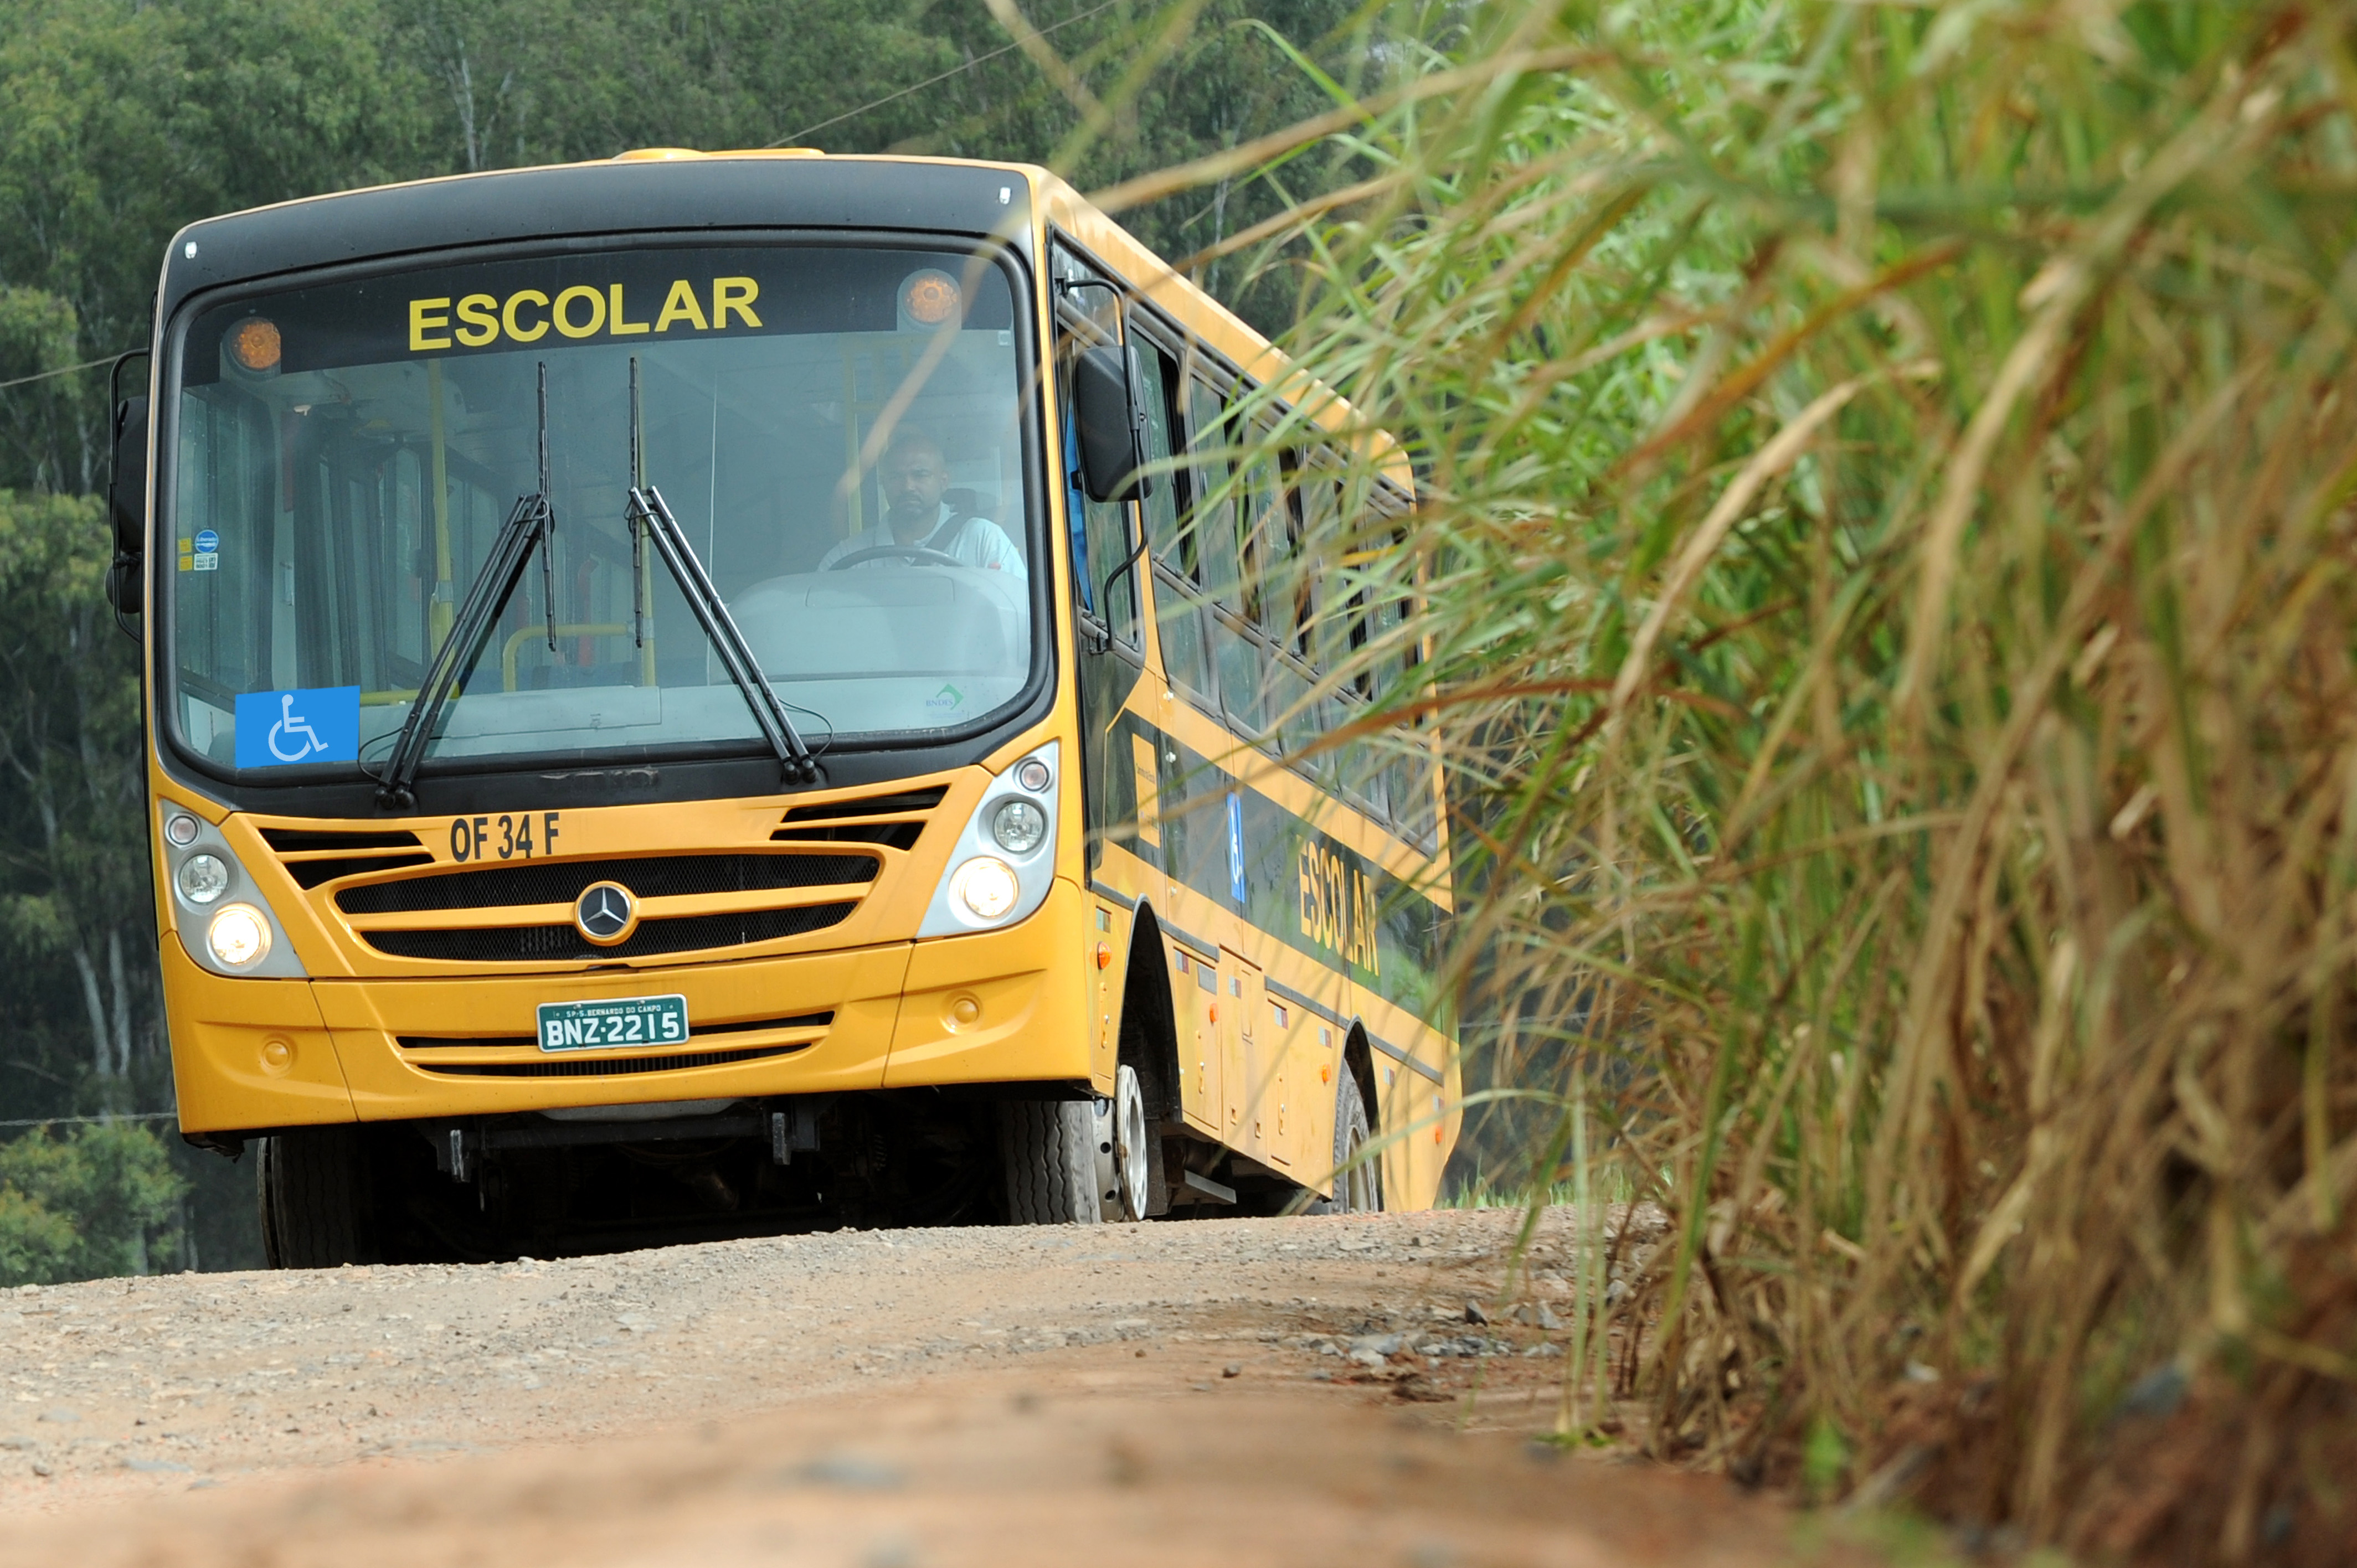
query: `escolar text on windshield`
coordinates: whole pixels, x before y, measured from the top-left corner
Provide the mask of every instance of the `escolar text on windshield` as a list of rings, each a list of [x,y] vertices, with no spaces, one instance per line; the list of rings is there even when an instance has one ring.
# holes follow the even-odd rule
[[[413,353],[538,342],[551,333],[571,340],[726,330],[732,324],[758,329],[764,326],[756,309],[760,286],[751,276],[715,277],[701,288],[687,278],[672,279],[658,309],[634,319],[633,313],[646,308],[651,290],[620,282],[576,284],[549,291],[539,287],[522,287],[501,295],[484,292],[412,297],[407,302],[407,346]],[[630,292],[634,285],[641,291],[635,300]]]

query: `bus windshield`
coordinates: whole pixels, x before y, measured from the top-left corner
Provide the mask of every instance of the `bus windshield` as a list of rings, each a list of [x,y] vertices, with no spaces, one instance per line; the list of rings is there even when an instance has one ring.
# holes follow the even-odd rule
[[[639,475],[662,497],[809,744],[969,727],[1016,701],[1031,676],[1041,526],[1026,481],[1024,326],[1004,266],[960,250],[804,244],[591,251],[400,272],[248,296],[201,311],[178,338],[156,538],[168,542],[169,719],[181,746],[227,769],[373,770],[389,751],[461,603],[518,504],[544,489],[554,524],[452,691],[425,751],[426,762],[758,747],[763,733],[675,581],[625,521],[637,429]]]

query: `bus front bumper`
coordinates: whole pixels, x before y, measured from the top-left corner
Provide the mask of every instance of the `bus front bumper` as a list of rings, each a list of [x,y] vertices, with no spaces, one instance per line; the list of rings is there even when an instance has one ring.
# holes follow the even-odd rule
[[[446,980],[260,980],[221,977],[195,966],[174,938],[161,943],[182,1132],[231,1133],[300,1125],[503,1114],[565,1108],[841,1092],[917,1086],[1089,1079],[1092,1067],[1082,955],[1089,944],[1081,892],[1060,879],[1037,914],[1006,930],[834,952],[563,975],[491,975]],[[542,1053],[534,1039],[540,1004],[670,994],[685,997],[692,1037],[669,1052],[630,1047]]]

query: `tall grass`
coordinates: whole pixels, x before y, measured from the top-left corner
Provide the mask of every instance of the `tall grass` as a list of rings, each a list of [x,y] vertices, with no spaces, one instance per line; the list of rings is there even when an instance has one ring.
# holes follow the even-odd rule
[[[1423,498],[1414,516],[1329,545],[1325,558],[1396,592],[1415,560],[1432,654],[1388,715],[1437,725],[1449,748],[1470,897],[1458,955],[1501,1082],[1578,1099],[1584,1120],[1532,1126],[1532,1189],[1594,1176],[1560,1168],[1575,1143],[1674,1219],[1641,1290],[1596,1316],[1577,1411],[1641,1402],[1653,1451],[2104,1552],[2324,1558],[2357,1527],[2350,1381],[2357,1377],[2357,423],[2350,359],[2357,286],[2357,5],[1736,0],[1606,7],[1575,2],[1414,16],[1400,35],[1441,40],[1387,89],[1296,137],[1352,162],[1355,184],[1254,239],[1301,278],[1300,360],[1413,452]],[[1108,197],[1116,202],[1286,152],[1276,141]]]

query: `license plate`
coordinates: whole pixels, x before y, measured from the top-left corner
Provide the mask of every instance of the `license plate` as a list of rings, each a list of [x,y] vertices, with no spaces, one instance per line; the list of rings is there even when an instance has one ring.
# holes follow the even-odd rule
[[[611,1000],[540,1004],[537,1009],[539,1047],[546,1052],[684,1043],[688,1037],[687,1008],[683,994]]]

